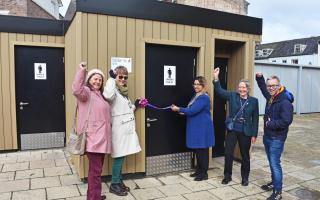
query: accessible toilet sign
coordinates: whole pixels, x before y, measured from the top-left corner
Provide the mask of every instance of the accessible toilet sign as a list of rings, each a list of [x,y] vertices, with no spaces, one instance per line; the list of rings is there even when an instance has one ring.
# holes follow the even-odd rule
[[[46,63],[34,63],[34,76],[35,80],[46,80],[47,78],[46,67]]]
[[[175,86],[176,84],[176,66],[169,66],[165,65],[164,68],[164,85],[167,86]]]

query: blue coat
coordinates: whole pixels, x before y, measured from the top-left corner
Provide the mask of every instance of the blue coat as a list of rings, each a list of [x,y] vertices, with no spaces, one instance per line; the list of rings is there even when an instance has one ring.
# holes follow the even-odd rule
[[[262,93],[266,99],[266,103],[264,119],[264,135],[270,137],[284,141],[286,140],[290,124],[292,123],[293,119],[293,106],[292,104],[294,100],[293,96],[290,92],[285,89],[279,94],[277,96],[270,104],[271,97],[267,90],[267,88],[264,77],[261,77],[256,77],[257,82],[260,89]]]
[[[207,148],[211,147],[215,145],[214,133],[213,122],[211,118],[210,107],[210,98],[206,93],[197,97],[193,103],[189,107],[185,108],[180,107],[180,112],[185,114],[187,117],[187,135],[186,139],[187,147],[193,149],[203,148]]]

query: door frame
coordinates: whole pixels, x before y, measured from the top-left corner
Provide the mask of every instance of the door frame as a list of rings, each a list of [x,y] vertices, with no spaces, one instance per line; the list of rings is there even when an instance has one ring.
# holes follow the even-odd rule
[[[205,43],[193,42],[176,41],[170,40],[155,39],[147,38],[143,38],[140,42],[140,51],[141,55],[140,59],[141,59],[140,67],[135,69],[135,74],[137,82],[136,83],[135,89],[138,95],[145,96],[145,61],[146,45],[149,44],[167,45],[172,46],[193,47],[199,49],[197,53],[197,75],[203,75],[205,70],[204,62],[205,56]],[[141,156],[137,157],[137,160],[141,161],[143,164],[142,168],[145,173],[146,169],[146,158],[147,160],[145,149],[146,151],[145,134],[146,136],[145,123],[145,113],[144,109],[140,109],[136,111],[137,119],[137,126],[140,126],[140,132],[141,136],[140,140],[140,144],[143,150]]]
[[[11,124],[12,130],[13,136],[12,134],[13,144],[13,149],[18,149],[18,142],[17,123],[16,102],[15,80],[15,47],[18,46],[40,47],[44,47],[61,48],[65,48],[64,44],[57,43],[37,42],[14,41],[13,41],[11,41],[10,44],[9,58],[10,62],[10,86],[11,96],[10,94],[11,102],[11,112],[12,114],[11,119],[12,117]]]

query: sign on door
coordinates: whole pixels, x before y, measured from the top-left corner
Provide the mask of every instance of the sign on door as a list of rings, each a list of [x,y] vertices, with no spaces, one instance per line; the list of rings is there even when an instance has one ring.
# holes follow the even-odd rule
[[[175,86],[176,84],[176,66],[166,66],[165,64],[164,69],[164,85],[167,86]]]
[[[46,80],[47,78],[46,67],[46,63],[34,63],[34,72],[35,80]]]

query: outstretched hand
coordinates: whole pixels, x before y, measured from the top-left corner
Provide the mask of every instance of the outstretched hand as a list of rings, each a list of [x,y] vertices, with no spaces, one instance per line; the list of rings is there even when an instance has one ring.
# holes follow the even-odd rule
[[[110,77],[115,79],[117,75],[113,72],[115,71],[111,69],[109,71],[109,75]]]
[[[80,62],[79,67],[81,69],[86,69],[87,65],[87,63],[85,62]]]
[[[261,72],[257,72],[256,75],[256,77],[262,77],[263,75],[263,73]]]
[[[180,108],[173,104],[171,107],[171,110],[175,112],[179,112]]]
[[[215,80],[218,80],[219,76],[220,68],[218,67],[214,69],[213,74]]]

